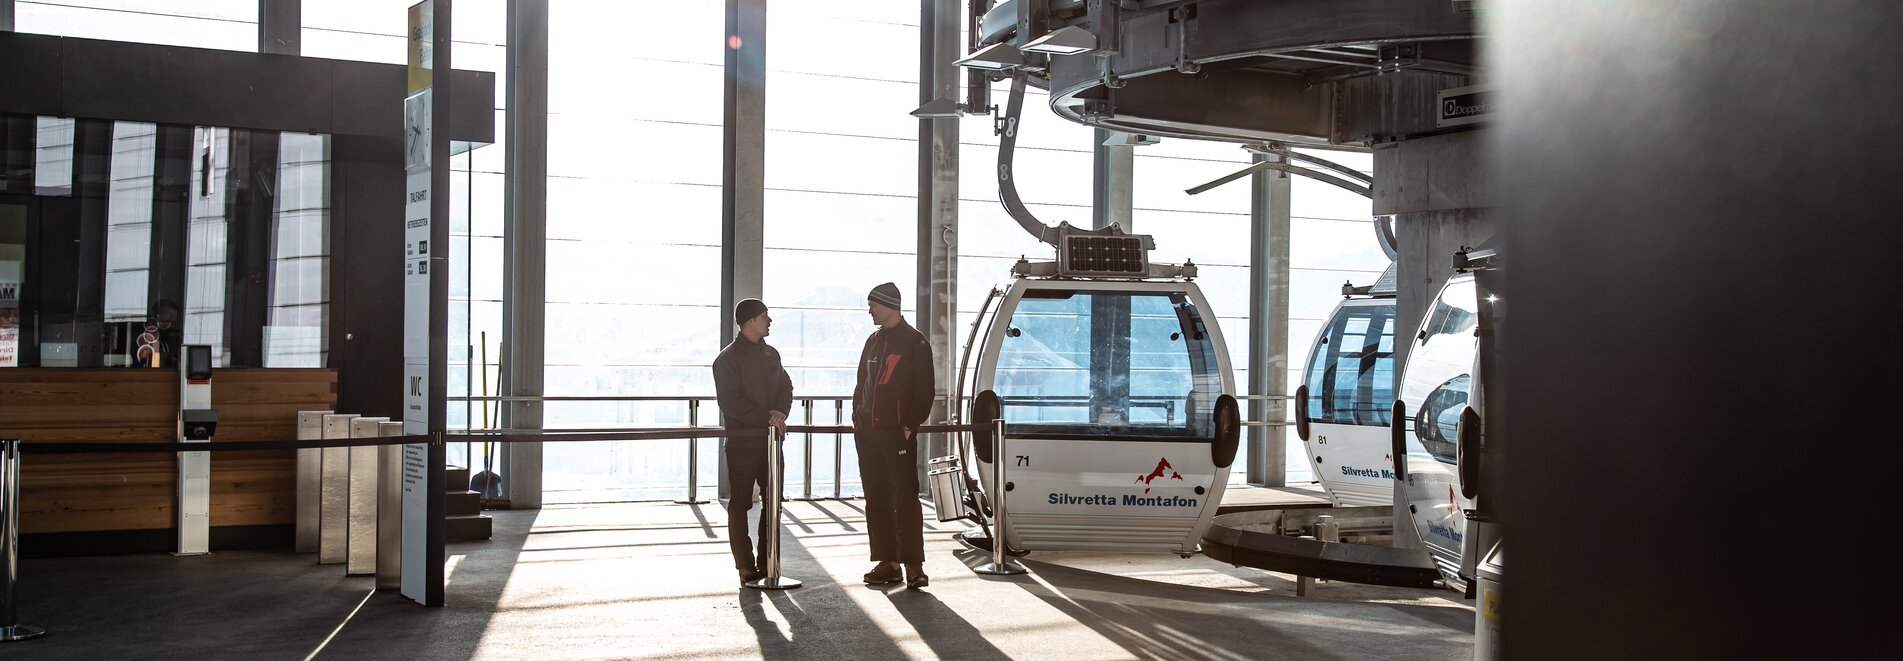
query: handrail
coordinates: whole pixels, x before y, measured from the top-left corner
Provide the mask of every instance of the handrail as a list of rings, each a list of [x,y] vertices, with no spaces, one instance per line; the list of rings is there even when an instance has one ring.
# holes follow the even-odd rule
[[[445,398],[449,401],[490,401],[513,402],[561,402],[572,401],[576,402],[599,401],[705,401],[718,399],[717,395],[652,395],[650,396],[452,396]],[[817,401],[852,400],[852,395],[827,395],[825,396],[803,396],[794,398],[798,400],[813,400]]]

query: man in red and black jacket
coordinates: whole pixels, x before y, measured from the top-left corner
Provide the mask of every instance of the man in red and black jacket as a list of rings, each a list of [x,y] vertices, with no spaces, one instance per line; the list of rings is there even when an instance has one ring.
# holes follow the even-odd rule
[[[868,296],[868,312],[879,329],[868,338],[861,357],[853,401],[855,440],[867,505],[867,525],[871,559],[877,563],[864,577],[866,584],[886,584],[905,580],[909,589],[927,586],[928,578],[923,571],[923,522],[917,466],[916,429],[927,420],[933,403],[935,378],[931,349],[924,335],[903,321],[899,288],[888,282],[873,289]]]

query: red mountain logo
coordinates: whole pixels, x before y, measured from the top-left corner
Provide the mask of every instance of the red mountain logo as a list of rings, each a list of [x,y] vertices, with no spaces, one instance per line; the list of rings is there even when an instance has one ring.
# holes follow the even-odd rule
[[[1169,479],[1182,480],[1180,473],[1177,473],[1169,463],[1166,458],[1161,458],[1158,464],[1149,474],[1137,477],[1136,481],[1146,484],[1145,494],[1149,493],[1150,489],[1149,485],[1156,479],[1164,477],[1167,471]]]

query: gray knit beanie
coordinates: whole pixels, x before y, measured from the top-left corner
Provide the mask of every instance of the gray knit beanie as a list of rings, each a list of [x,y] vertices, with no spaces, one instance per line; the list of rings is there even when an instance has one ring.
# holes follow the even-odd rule
[[[901,299],[900,290],[892,282],[887,282],[872,289],[868,295],[868,301],[882,305],[896,310],[901,309]]]

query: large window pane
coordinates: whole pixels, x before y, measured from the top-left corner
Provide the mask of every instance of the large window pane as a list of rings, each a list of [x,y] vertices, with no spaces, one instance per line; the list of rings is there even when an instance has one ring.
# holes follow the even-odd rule
[[[270,306],[263,338],[264,367],[320,367],[326,364],[328,353],[327,335],[329,302],[330,250],[330,164],[328,136],[284,132],[280,137],[277,197],[273,217]]]
[[[656,7],[648,3],[550,3],[547,284],[545,393],[555,396],[712,396],[711,363],[729,319],[720,309],[721,128],[724,9],[720,0],[687,0],[666,5],[666,29],[642,30],[640,39],[627,39],[629,25],[654,25]],[[544,480],[547,503],[677,497],[686,487],[687,443],[679,442],[552,444],[545,453]],[[687,402],[551,403],[544,408],[544,424],[551,429],[683,425],[691,420]],[[701,443],[701,484],[711,489],[717,477],[718,442]],[[702,425],[718,425],[717,409],[707,400],[691,416]]]
[[[16,5],[15,28],[20,32],[107,40],[255,52],[257,45],[257,19],[258,3],[253,0],[196,0],[190,3],[171,0],[61,0],[54,2],[19,0]]]

